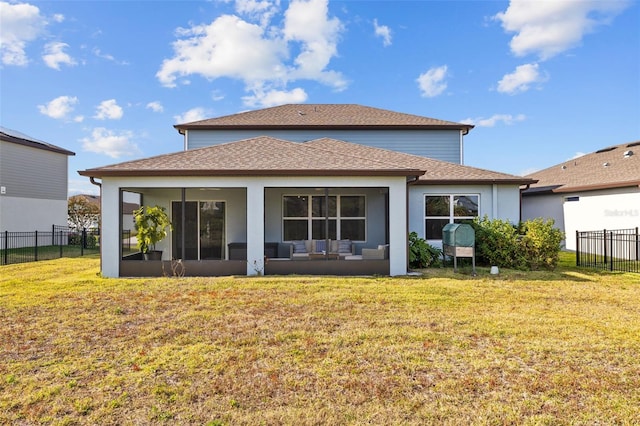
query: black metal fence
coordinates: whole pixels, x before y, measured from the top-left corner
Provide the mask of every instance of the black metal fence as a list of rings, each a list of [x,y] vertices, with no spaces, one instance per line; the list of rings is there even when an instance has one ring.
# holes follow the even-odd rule
[[[100,242],[99,229],[83,229],[79,231],[71,230],[64,226],[53,225],[51,231],[12,232],[6,231],[0,233],[0,265],[3,265],[53,259],[63,257],[76,257],[99,252]]]
[[[607,230],[576,232],[576,262],[577,266],[614,271],[631,272],[640,273],[640,240],[638,227],[631,229]]]

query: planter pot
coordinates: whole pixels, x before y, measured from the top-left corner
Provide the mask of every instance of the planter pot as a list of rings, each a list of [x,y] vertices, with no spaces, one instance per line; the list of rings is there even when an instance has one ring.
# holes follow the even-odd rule
[[[152,250],[151,250],[146,253],[144,253],[144,260],[161,260],[162,258],[162,251]]]

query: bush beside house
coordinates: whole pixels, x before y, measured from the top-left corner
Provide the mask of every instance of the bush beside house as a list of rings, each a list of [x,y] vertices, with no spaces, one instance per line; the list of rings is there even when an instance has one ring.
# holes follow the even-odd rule
[[[544,269],[553,270],[557,266],[561,244],[565,234],[554,226],[553,219],[547,220],[539,218],[526,221],[516,226],[505,220],[495,219],[491,220],[485,215],[482,219],[476,219],[472,224],[476,234],[476,257],[479,263],[521,270],[535,270]]]

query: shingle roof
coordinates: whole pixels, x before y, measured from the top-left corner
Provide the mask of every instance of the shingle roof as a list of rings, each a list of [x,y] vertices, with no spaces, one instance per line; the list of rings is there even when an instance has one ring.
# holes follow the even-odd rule
[[[233,128],[254,129],[300,129],[327,128],[338,129],[356,128],[363,129],[369,128],[406,129],[458,129],[467,132],[474,126],[465,124],[397,112],[354,104],[288,104],[279,106],[176,125],[174,127],[180,131],[192,129],[229,129]]]
[[[261,175],[317,176],[322,175],[390,175],[413,176],[421,175],[423,171],[407,166],[401,166],[365,158],[356,158],[345,154],[316,149],[308,145],[265,136],[196,149],[131,161],[79,172],[81,175],[97,177],[108,176],[200,176]]]
[[[526,193],[531,194],[545,192],[568,192],[636,186],[640,186],[640,141],[613,146],[570,160],[526,176],[539,181]]]
[[[35,139],[16,131],[2,127],[0,127],[0,140],[21,145],[44,150],[71,156],[75,156],[75,153],[49,143]]]
[[[475,183],[496,183],[529,184],[534,182],[532,179],[448,162],[433,159],[379,148],[375,148],[328,138],[323,138],[304,143],[307,145],[334,152],[344,153],[356,157],[364,157],[399,165],[425,170],[424,174],[418,178],[417,184],[457,184],[474,182]]]
[[[420,177],[419,183],[442,183],[447,184],[476,182],[531,183],[530,179],[489,171],[352,143],[325,138],[303,143],[294,142],[263,136],[255,138],[111,165],[78,172],[84,176],[98,177],[113,176],[219,176],[242,175],[337,176],[369,176],[392,175]]]

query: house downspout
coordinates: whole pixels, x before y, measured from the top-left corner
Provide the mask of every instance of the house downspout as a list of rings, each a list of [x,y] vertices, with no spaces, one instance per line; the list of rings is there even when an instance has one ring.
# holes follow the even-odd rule
[[[493,184],[492,185],[492,215],[494,219],[498,219],[498,191],[497,184],[495,183]]]
[[[520,188],[519,195],[520,195],[519,210],[519,222],[522,222],[522,196],[523,192],[529,189],[531,185],[532,184],[526,184],[525,188]]]
[[[464,146],[463,139],[464,131],[461,130],[460,133],[460,164],[463,165],[464,165]]]

